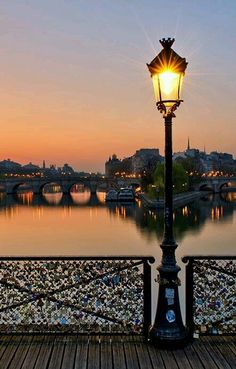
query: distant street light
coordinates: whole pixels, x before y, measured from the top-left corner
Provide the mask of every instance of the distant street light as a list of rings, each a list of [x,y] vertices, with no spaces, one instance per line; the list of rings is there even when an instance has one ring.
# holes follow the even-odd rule
[[[186,341],[187,333],[182,321],[179,299],[178,287],[180,283],[178,276],[180,269],[176,262],[175,253],[177,246],[173,233],[173,192],[172,169],[172,119],[175,115],[174,112],[183,100],[180,97],[181,87],[183,78],[187,64],[186,60],[178,55],[171,47],[175,39],[168,38],[159,41],[163,47],[162,51],[155,57],[151,63],[147,65],[150,72],[154,88],[157,108],[163,115],[165,124],[165,222],[164,237],[161,245],[162,253],[161,265],[158,266],[159,276],[159,292],[158,303],[154,325],[150,328],[150,340],[158,346],[173,347],[184,344]]]

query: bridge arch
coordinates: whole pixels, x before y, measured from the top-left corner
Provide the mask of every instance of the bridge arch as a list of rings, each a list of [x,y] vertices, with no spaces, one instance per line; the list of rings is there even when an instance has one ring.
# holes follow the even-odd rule
[[[24,181],[19,181],[21,182],[14,183],[10,186],[6,186],[5,189],[7,194],[17,194],[17,193],[21,186],[27,185],[29,187],[29,191],[32,192],[34,192],[32,184],[27,182],[27,179],[24,183]]]
[[[213,186],[209,185],[211,184],[206,183],[205,184],[201,184],[199,187],[199,191],[207,191],[214,192],[214,190]]]
[[[43,183],[41,183],[37,186],[35,186],[34,191],[35,189],[34,193],[43,194],[46,186],[52,185],[60,187],[61,191],[57,191],[59,192],[63,192],[63,188],[62,188],[61,184],[56,181],[50,180],[52,181],[46,181]]]
[[[86,189],[90,191],[91,193],[91,189],[88,183],[81,181],[77,180],[79,181],[70,182],[66,187],[67,191],[67,193],[71,193],[73,188],[77,186],[78,190],[80,189],[81,190],[86,190]]]
[[[222,189],[230,187],[229,186],[229,182],[224,182],[226,183],[222,183],[219,187],[219,191],[222,191]]]

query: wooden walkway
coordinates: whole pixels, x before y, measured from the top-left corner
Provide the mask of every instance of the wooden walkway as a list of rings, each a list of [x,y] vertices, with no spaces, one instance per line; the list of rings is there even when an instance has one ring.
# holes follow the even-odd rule
[[[30,335],[26,336],[0,336],[0,369],[205,369],[236,369],[236,338],[231,336],[229,337],[206,337],[193,341],[195,342],[182,350],[166,351],[168,350],[158,350],[152,346],[144,342],[142,338],[132,337],[110,337],[84,336],[45,336]]]

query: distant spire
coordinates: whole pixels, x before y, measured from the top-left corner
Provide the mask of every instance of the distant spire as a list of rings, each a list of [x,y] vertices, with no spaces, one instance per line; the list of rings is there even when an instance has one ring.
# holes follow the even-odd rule
[[[46,167],[45,160],[43,160],[43,169],[47,168]]]
[[[190,141],[188,136],[188,141],[187,150],[190,150]]]
[[[206,154],[206,150],[205,145],[204,143],[204,154]]]

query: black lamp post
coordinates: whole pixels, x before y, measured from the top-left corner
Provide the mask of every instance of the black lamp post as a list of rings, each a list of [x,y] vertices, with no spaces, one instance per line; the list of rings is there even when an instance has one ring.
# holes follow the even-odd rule
[[[180,269],[176,262],[175,254],[176,244],[173,233],[173,194],[172,171],[172,119],[175,115],[174,112],[183,100],[180,99],[180,93],[182,81],[187,64],[185,58],[181,58],[171,47],[175,39],[168,38],[160,40],[163,49],[154,59],[151,63],[147,65],[152,77],[157,108],[163,114],[165,125],[165,222],[164,237],[161,245],[162,253],[162,260],[157,269],[159,272],[159,292],[158,303],[154,325],[151,327],[149,335],[151,341],[158,346],[173,347],[183,345],[186,341],[186,330],[182,321],[179,299],[178,287],[180,283],[178,276]]]

